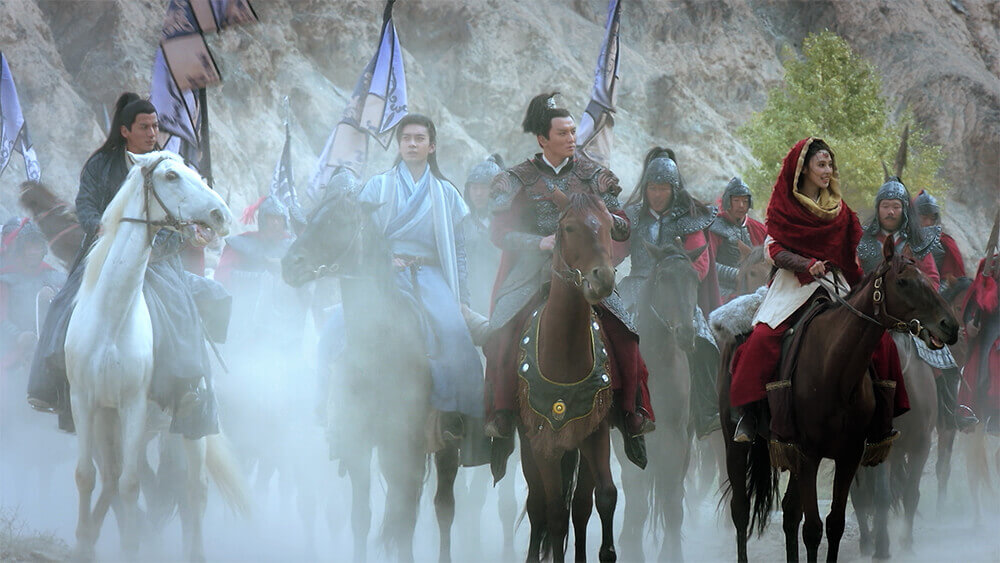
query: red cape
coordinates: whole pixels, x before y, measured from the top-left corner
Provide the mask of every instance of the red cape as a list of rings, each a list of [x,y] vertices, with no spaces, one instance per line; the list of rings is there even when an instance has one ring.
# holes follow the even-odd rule
[[[832,220],[827,221],[813,214],[799,203],[793,193],[801,168],[806,163],[799,164],[800,155],[815,138],[811,137],[800,141],[792,148],[784,159],[781,171],[773,188],[766,215],[766,233],[784,247],[800,255],[829,263],[841,270],[849,283],[853,285],[861,279],[863,273],[856,259],[857,247],[862,235],[861,225],[855,213],[841,200],[839,214]]]

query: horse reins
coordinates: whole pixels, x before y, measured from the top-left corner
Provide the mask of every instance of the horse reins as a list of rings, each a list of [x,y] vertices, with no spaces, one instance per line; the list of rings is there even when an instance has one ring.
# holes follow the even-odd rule
[[[885,294],[883,289],[885,274],[890,270],[890,265],[886,264],[877,274],[874,283],[873,301],[876,317],[883,317],[893,324],[887,326],[883,322],[860,311],[839,295],[837,287],[830,287],[828,282],[820,277],[814,277],[833,299],[857,316],[882,328],[898,332],[908,332],[917,337],[924,328],[918,319],[913,319],[909,322],[904,321],[888,313],[883,307],[885,303]]]
[[[145,219],[123,217],[119,220],[125,222],[141,223],[147,225],[147,237],[151,239],[154,233],[153,228],[172,230],[178,232],[185,227],[195,223],[190,221],[180,221],[171,213],[158,194],[152,180],[152,174],[162,161],[171,160],[167,157],[160,157],[149,166],[143,166],[141,170],[143,178],[143,203]],[[151,193],[166,215],[165,220],[152,221],[148,219],[150,209],[149,194]]]
[[[368,223],[366,220],[355,232],[351,240],[345,249],[339,254],[331,260],[319,265],[319,266],[311,272],[318,278],[334,275],[339,271],[340,267],[339,263],[354,247],[357,242],[360,238]]]

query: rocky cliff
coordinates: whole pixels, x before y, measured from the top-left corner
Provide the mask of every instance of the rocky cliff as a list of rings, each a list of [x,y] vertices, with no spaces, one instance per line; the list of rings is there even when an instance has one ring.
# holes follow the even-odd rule
[[[750,157],[732,131],[765,104],[767,91],[780,83],[782,46],[799,47],[807,33],[830,28],[882,70],[886,95],[895,109],[908,104],[948,155],[944,175],[955,188],[946,205],[946,228],[953,232],[965,251],[978,256],[985,242],[1000,186],[1000,4],[986,0],[623,0],[621,84],[613,166],[628,191],[636,181],[643,153],[652,145],[673,146],[690,187],[711,200]],[[518,129],[529,96],[547,89],[562,90],[566,107],[580,110],[586,103],[606,12],[606,0],[398,0],[394,18],[404,50],[410,109],[434,117],[440,130],[439,157],[445,173],[460,185],[470,165],[497,150],[511,163],[535,152],[535,141]],[[294,166],[298,183],[304,185],[315,167],[316,159],[378,37],[382,0],[254,0],[261,22],[208,37],[225,82],[209,91],[214,171],[218,186],[237,212],[265,191],[282,142],[280,100],[288,95],[293,112]],[[105,111],[123,89],[146,93],[166,0],[8,0],[0,2],[0,46],[10,62],[45,179],[64,196],[73,197],[81,164],[104,137]],[[17,155],[0,181],[0,212],[14,213],[13,197],[23,174]],[[385,166],[394,154],[376,149],[369,174]]]

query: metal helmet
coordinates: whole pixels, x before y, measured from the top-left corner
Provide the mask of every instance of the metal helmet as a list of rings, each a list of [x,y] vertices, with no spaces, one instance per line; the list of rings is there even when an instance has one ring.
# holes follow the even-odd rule
[[[274,195],[270,195],[263,200],[258,208],[258,219],[266,215],[277,216],[287,219],[288,215],[287,207],[276,197]]]
[[[469,174],[465,183],[466,189],[472,184],[483,184],[490,185],[495,177],[503,171],[503,162],[499,155],[495,154],[473,167]]]
[[[335,192],[339,192],[351,194],[357,194],[362,187],[356,175],[349,169],[345,167],[340,167],[331,177],[326,186],[325,190],[328,196]]]
[[[892,175],[879,189],[875,198],[875,223],[878,224],[878,208],[880,203],[885,200],[898,200],[902,202],[902,220],[899,231],[907,231],[910,217],[909,216],[910,197],[909,192],[898,177]]]
[[[681,183],[679,170],[675,161],[667,156],[659,156],[650,161],[646,169],[642,179],[642,185],[644,189],[651,183],[658,184],[669,184],[676,189],[683,189]]]
[[[739,177],[733,177],[729,182],[722,196],[722,202],[723,210],[727,211],[731,209],[731,198],[735,196],[745,196],[749,198],[749,208],[753,209],[753,199],[749,186]]]
[[[930,194],[925,190],[921,190],[913,200],[913,205],[918,215],[925,216],[933,216],[936,220],[940,215],[940,208],[936,198]]]

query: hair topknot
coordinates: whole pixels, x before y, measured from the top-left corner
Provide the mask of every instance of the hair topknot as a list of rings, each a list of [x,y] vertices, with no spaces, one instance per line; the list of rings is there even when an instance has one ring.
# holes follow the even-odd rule
[[[502,169],[506,169],[502,156],[498,153],[494,153],[489,156],[488,160],[493,161],[496,165]]]
[[[570,112],[563,108],[555,107],[554,98],[559,92],[555,91],[550,93],[543,93],[536,96],[529,103],[522,125],[524,132],[531,133],[548,138],[552,119],[563,117],[571,117]]]
[[[643,169],[647,168],[650,162],[657,158],[665,157],[671,159],[676,163],[676,159],[674,151],[669,148],[664,148],[656,146],[648,152],[644,160]]]

